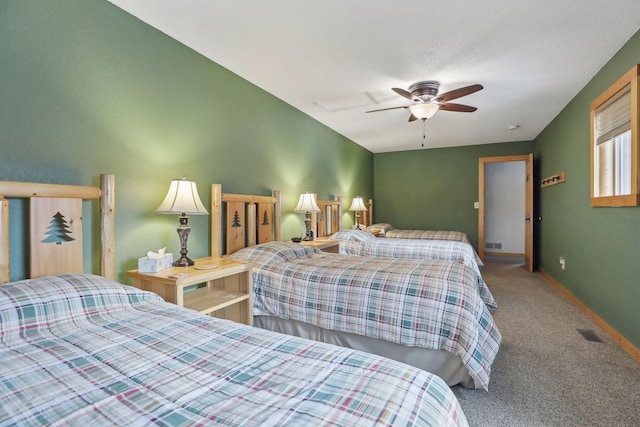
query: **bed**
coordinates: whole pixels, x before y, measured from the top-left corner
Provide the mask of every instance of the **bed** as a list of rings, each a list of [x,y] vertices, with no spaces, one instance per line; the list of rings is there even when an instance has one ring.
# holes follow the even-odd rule
[[[231,250],[227,248],[226,255],[234,260],[253,263],[254,326],[370,352],[404,362],[439,375],[450,385],[461,384],[467,387],[487,389],[489,382],[490,370],[501,341],[500,333],[478,291],[476,272],[460,262],[407,259],[376,258],[325,253],[301,243],[281,242],[275,236],[270,243],[246,244],[240,249],[235,239]],[[219,230],[218,235],[234,233],[228,224],[224,226],[224,218],[237,218],[238,211],[255,209],[252,198],[258,196],[223,194],[221,184],[212,184],[212,230]],[[245,208],[238,206],[223,208],[224,200],[237,200],[247,198]],[[222,240],[212,242],[212,252],[222,254]]]
[[[471,268],[476,272],[478,288],[481,297],[492,314],[496,311],[497,305],[481,274],[480,268],[483,264],[473,247],[469,243],[450,240],[436,240],[402,239],[391,238],[379,239],[369,232],[360,230],[342,230],[333,234],[332,238],[340,240],[339,253],[345,255],[353,255],[377,257],[446,260],[460,262]]]
[[[467,425],[467,421],[453,393],[440,378],[424,371],[374,355],[268,331],[204,315],[163,301],[158,295],[115,282],[98,274],[73,272],[14,281],[0,286],[0,426],[63,425],[158,425],[189,426],[218,424],[235,426],[296,425],[366,426],[375,425]],[[0,182],[0,194],[12,194],[14,188],[10,183]],[[0,242],[8,242],[3,226]],[[1,223],[8,210],[3,206]],[[50,194],[60,193],[55,185]],[[98,188],[94,194],[105,195]],[[2,197],[3,205],[11,200]]]
[[[376,223],[367,226],[365,230],[373,234],[377,237],[381,237],[401,239],[413,239],[436,240],[442,240],[464,242],[470,244],[467,234],[459,231],[447,230],[412,230],[398,229],[387,223]]]
[[[72,274],[15,282],[0,287],[0,314],[2,333],[0,348],[0,425],[166,425],[179,426],[216,424],[229,425],[323,425],[346,426],[391,425],[466,425],[466,420],[455,397],[442,380],[432,374],[377,356],[261,330],[244,325],[203,315],[162,301],[157,295],[119,284],[99,276]]]
[[[459,262],[409,259],[377,258],[326,253],[304,245],[288,242],[272,242],[245,248],[229,255],[232,260],[250,262],[253,266],[254,325],[260,327],[369,351],[409,363],[443,377],[451,385],[462,384],[468,387],[487,389],[492,365],[501,341],[501,336],[488,309],[477,291],[476,271]],[[429,359],[433,350],[452,356],[444,366],[434,366]],[[294,327],[284,326],[293,321]]]

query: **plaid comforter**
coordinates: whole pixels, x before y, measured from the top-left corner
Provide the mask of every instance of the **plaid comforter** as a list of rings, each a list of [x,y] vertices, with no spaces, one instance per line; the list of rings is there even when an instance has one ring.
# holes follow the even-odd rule
[[[458,231],[436,230],[407,230],[393,229],[385,232],[385,237],[389,238],[410,239],[444,240],[463,242],[470,243],[468,237],[465,233]]]
[[[387,238],[381,239],[365,231],[355,230],[343,230],[336,233],[331,237],[341,239],[339,253],[345,255],[355,255],[376,257],[403,258],[434,260],[446,260],[460,262],[476,271],[478,292],[492,314],[497,310],[497,305],[481,274],[479,267],[483,265],[475,250],[469,243],[447,240],[427,240]]]
[[[366,230],[375,233],[379,237],[407,239],[443,240],[459,241],[460,242],[470,243],[468,236],[464,233],[459,231],[437,230],[407,230],[397,229],[390,225],[385,223],[379,223],[367,227]]]
[[[198,426],[217,424],[237,426],[315,426],[428,425],[432,426],[467,425],[466,419],[454,395],[442,380],[426,372],[390,360],[351,350],[274,333],[206,316],[163,302],[157,296],[95,276],[87,275],[66,275],[0,285],[0,425],[141,426],[145,425]]]
[[[254,315],[266,314],[308,323],[325,329],[352,333],[409,346],[448,351],[461,357],[477,387],[487,388],[492,364],[501,342],[501,336],[485,304],[479,296],[476,275],[473,270],[458,262],[364,257],[324,253],[299,244],[274,242],[243,249],[231,255],[232,259],[253,262]]]

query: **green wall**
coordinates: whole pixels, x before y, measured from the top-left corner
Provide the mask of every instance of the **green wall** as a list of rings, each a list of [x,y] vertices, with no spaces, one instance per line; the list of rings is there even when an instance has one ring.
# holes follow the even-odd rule
[[[539,206],[542,219],[539,229],[538,253],[539,267],[549,274],[636,347],[640,347],[640,207],[596,208],[590,206],[590,103],[635,64],[640,63],[640,32],[637,32],[534,141],[535,155],[541,176],[546,176],[566,170],[567,182],[540,190]],[[562,255],[566,260],[566,270],[561,270],[558,259]]]
[[[171,180],[186,175],[197,182],[203,203],[210,205],[210,183],[222,183],[224,192],[270,195],[273,188],[281,191],[283,202],[283,239],[303,234],[303,215],[292,212],[301,191],[316,192],[321,199],[343,194],[345,201],[356,195],[373,196],[373,154],[283,102],[103,0],[20,1],[14,0],[0,2],[0,180],[40,182],[81,185],[98,185],[99,173],[113,173],[116,178],[116,278],[129,284],[125,271],[137,267],[137,258],[163,246],[178,253],[177,216],[155,214]],[[18,243],[24,204],[11,201],[11,279],[25,277],[25,247]],[[209,256],[210,238],[209,216],[190,218],[189,256],[193,258]],[[99,272],[96,245],[86,250],[86,270]],[[99,229],[95,216],[85,215],[84,228],[89,237]],[[347,211],[342,219],[348,228],[354,221]]]
[[[374,221],[390,223],[395,227],[405,229],[435,229],[458,230],[466,233],[473,244],[477,247],[478,233],[478,212],[474,207],[474,202],[478,201],[478,159],[482,157],[527,154],[533,151],[533,143],[524,141],[507,143],[384,153],[374,154]]]

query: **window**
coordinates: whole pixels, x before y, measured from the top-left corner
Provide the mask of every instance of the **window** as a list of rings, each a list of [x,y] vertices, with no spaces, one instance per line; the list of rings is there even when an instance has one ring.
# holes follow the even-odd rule
[[[640,69],[640,65],[636,65],[595,100],[591,103],[591,206],[636,206],[640,205],[638,174],[638,121],[639,117],[638,100],[638,77]]]

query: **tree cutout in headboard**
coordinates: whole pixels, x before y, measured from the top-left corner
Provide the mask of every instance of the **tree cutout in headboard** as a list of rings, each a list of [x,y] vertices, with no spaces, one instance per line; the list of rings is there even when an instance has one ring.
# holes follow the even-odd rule
[[[83,273],[82,212],[82,199],[70,198],[31,197],[30,202],[30,242],[30,251],[31,255],[30,268],[30,277],[34,278],[49,275],[74,272]]]
[[[58,211],[52,218],[48,227],[47,228],[48,230],[45,234],[49,236],[42,240],[41,239],[41,243],[49,243],[62,244],[63,242],[67,242],[75,240],[75,239],[69,235],[72,233],[67,222],[66,218]]]
[[[245,247],[245,208],[244,203],[236,202],[227,203],[227,214],[230,219],[226,232],[227,236],[227,248],[233,248],[234,251],[239,249]]]
[[[239,216],[237,209],[236,211],[235,209],[231,227],[238,228],[242,226]]]
[[[257,240],[256,244],[268,242],[273,240],[272,223],[273,225],[272,213],[273,209],[272,208],[273,205],[268,203],[257,203],[258,211],[263,212],[261,221],[258,225],[257,234]]]

